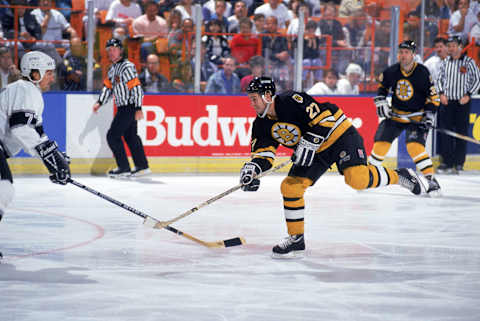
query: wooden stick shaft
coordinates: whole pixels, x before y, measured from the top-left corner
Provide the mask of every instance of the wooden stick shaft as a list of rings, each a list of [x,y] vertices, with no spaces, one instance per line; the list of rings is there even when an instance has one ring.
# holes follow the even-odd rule
[[[144,223],[153,227],[160,223],[160,221],[138,210],[110,197],[110,196],[104,194],[91,188],[72,179],[69,180],[70,183],[106,200],[131,212],[143,218],[144,218]],[[227,247],[245,244],[245,240],[239,237],[227,240],[211,242],[206,242],[199,239],[189,234],[179,230],[171,226],[167,225],[162,228],[178,235],[186,238],[192,241],[207,247]],[[154,227],[158,229],[160,227]]]
[[[480,145],[480,141],[478,141],[471,137],[463,135],[447,129],[436,127],[438,126],[432,126],[432,128],[444,134],[460,139],[479,145]],[[404,116],[409,116],[410,115],[405,115],[393,114],[394,117],[410,120],[411,123],[414,124],[420,125],[421,123],[420,122],[416,122],[411,120],[407,117]]]
[[[188,216],[197,211],[201,208],[214,202],[228,195],[241,188],[244,184],[239,184],[213,197],[190,209],[176,217],[170,220],[166,221],[161,221],[154,226],[154,228],[162,228],[171,224],[187,216]],[[258,179],[269,174],[278,170],[286,166],[291,163],[291,159],[288,160],[273,167],[266,171],[265,171],[254,177]]]

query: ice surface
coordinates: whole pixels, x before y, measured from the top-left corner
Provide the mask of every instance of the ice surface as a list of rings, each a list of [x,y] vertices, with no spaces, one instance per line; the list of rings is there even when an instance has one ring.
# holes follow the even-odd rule
[[[417,197],[397,186],[358,193],[345,185],[341,176],[332,174],[323,177],[306,194],[306,234],[307,256],[302,260],[273,260],[270,256],[271,247],[287,235],[279,187],[284,175],[272,175],[262,179],[260,190],[256,193],[236,192],[196,212],[172,226],[203,240],[213,241],[243,236],[248,245],[221,249],[209,249],[165,230],[156,230],[144,227],[141,218],[73,185],[61,186],[52,184],[46,177],[15,177],[16,196],[0,225],[0,249],[4,255],[0,268],[0,321],[13,321],[196,320],[214,321],[233,320],[275,321],[320,320],[390,321],[399,320],[443,321],[480,320],[480,175],[437,176],[445,196],[439,199]],[[120,181],[102,177],[78,176],[78,181],[163,221],[172,218],[237,184],[238,176],[154,176],[135,181]]]

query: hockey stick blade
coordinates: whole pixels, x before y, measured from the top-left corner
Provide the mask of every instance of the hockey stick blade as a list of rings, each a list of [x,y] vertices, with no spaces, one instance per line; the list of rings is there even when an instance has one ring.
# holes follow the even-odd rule
[[[431,128],[441,133],[460,139],[479,145],[480,145],[480,141],[477,140],[469,136],[464,135],[444,128],[440,128],[436,126],[431,126]],[[392,114],[392,116],[398,118],[408,120],[413,124],[420,125],[423,123],[419,122],[413,121],[406,117],[407,115]],[[409,113],[408,117],[409,116],[414,115]],[[415,114],[414,116],[419,116]]]
[[[160,229],[173,223],[187,216],[188,216],[197,211],[201,208],[214,202],[240,189],[244,184],[239,184],[209,199],[185,212],[174,218],[167,221],[161,221],[156,224],[153,228]],[[293,161],[290,159],[273,167],[268,170],[261,173],[254,178],[260,178],[276,171],[290,164]]]
[[[106,195],[93,189],[70,178],[68,182],[95,195],[116,205],[144,219],[144,224],[148,226],[153,227],[161,222],[160,221],[140,211]],[[245,240],[241,237],[236,237],[231,239],[212,242],[207,242],[199,239],[189,234],[179,230],[171,226],[168,225],[163,228],[178,235],[186,238],[198,244],[211,248],[231,247],[246,244]]]

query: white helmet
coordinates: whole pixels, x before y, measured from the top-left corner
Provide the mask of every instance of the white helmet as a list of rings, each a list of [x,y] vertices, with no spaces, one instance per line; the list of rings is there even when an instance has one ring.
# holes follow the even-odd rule
[[[55,70],[55,61],[51,57],[46,54],[42,52],[36,51],[32,51],[27,53],[22,57],[20,66],[21,70],[22,76],[27,77],[31,82],[37,83],[41,81],[47,70]],[[33,70],[38,70],[40,74],[40,80],[35,81],[30,78],[31,72]]]

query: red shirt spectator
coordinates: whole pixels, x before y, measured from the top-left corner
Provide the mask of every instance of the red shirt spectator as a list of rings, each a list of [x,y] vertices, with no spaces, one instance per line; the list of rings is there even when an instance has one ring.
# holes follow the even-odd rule
[[[231,49],[231,53],[233,57],[237,60],[238,64],[242,64],[247,62],[253,56],[257,55],[261,55],[261,41],[256,37],[251,36],[252,23],[249,18],[242,18],[239,23],[240,29],[240,34],[235,35],[232,40],[230,45]]]

